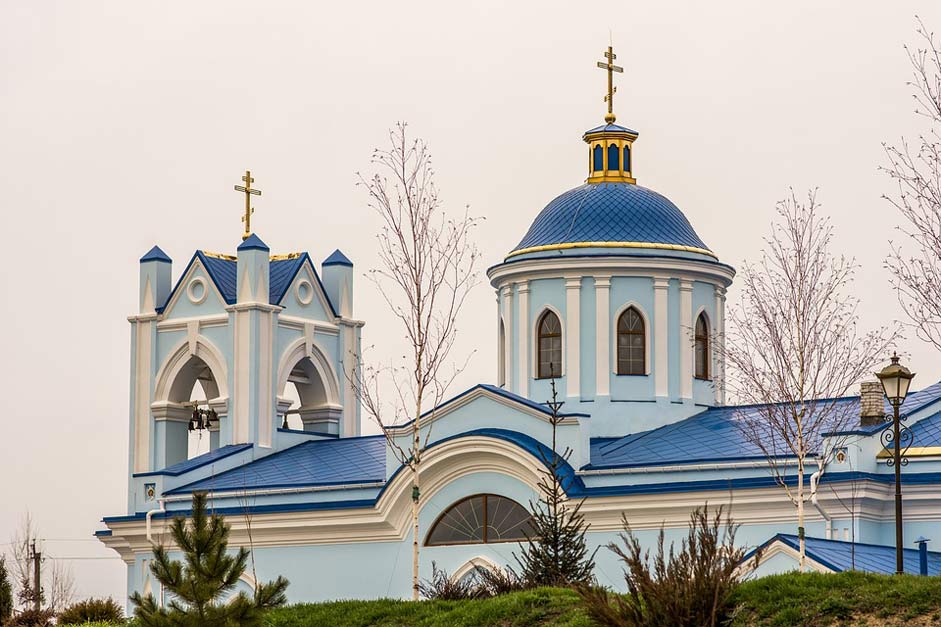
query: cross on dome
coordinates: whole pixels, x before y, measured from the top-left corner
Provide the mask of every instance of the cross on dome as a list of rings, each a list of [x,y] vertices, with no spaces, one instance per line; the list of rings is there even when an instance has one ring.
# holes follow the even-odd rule
[[[604,119],[608,124],[612,124],[616,121],[616,116],[613,112],[613,99],[617,89],[613,84],[613,73],[623,73],[623,68],[619,66],[614,65],[613,61],[617,58],[613,50],[613,46],[609,46],[607,50],[604,54],[607,60],[606,62],[597,62],[597,67],[607,70],[608,92],[604,99],[607,104],[607,113]]]

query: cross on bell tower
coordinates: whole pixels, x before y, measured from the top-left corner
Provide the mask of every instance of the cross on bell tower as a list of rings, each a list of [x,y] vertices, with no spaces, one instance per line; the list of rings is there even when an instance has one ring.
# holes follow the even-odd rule
[[[250,195],[261,195],[261,190],[251,188],[251,184],[255,181],[251,176],[250,171],[246,171],[244,176],[242,177],[242,181],[245,182],[245,186],[235,185],[234,190],[245,193],[245,209],[242,218],[244,225],[244,231],[242,237],[243,242],[251,236],[251,216],[255,210],[251,206]]]

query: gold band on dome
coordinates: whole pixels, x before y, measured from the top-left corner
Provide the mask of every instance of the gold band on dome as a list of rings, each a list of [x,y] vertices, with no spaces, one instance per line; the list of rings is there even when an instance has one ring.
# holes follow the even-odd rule
[[[606,241],[604,242],[572,242],[534,246],[513,251],[508,254],[506,258],[528,253],[555,250],[562,250],[580,248],[647,248],[665,250],[671,250],[702,254],[718,259],[716,255],[708,249],[696,247],[673,244],[642,242],[616,242]]]

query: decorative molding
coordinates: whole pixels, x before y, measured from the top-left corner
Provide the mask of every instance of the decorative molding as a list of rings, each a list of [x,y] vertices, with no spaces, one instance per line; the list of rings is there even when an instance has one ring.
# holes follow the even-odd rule
[[[604,256],[558,257],[521,260],[510,263],[502,263],[490,268],[487,273],[493,287],[502,287],[510,282],[548,278],[555,278],[566,275],[592,276],[600,274],[610,274],[614,276],[637,277],[666,276],[683,280],[700,281],[721,286],[730,286],[736,272],[731,267],[712,262],[689,259],[636,256],[632,257]]]
[[[512,315],[513,311],[513,294],[511,285],[505,285],[499,289],[499,296],[501,315],[505,323],[509,327],[506,331],[506,336],[507,340],[504,344],[505,383],[505,387],[510,390],[516,391],[514,384],[515,376],[512,357],[513,353],[513,319]]]
[[[198,305],[204,302],[209,293],[205,279],[201,277],[194,277],[188,284],[186,290],[187,296],[191,303],[195,305]]]
[[[311,304],[314,297],[314,289],[310,281],[306,279],[301,279],[296,282],[294,291],[297,302],[301,305],[305,306]]]

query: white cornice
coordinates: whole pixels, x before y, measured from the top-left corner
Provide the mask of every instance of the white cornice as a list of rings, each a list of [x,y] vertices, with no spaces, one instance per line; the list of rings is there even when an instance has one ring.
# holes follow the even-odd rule
[[[162,331],[181,330],[186,330],[189,324],[193,322],[198,323],[201,328],[216,326],[224,326],[228,324],[229,318],[228,314],[215,314],[210,316],[200,317],[193,317],[166,319],[160,320],[157,325],[158,330]]]
[[[286,315],[279,315],[279,323],[281,327],[286,328],[303,331],[308,324],[313,325],[314,332],[335,335],[339,334],[339,326],[336,324],[294,316]]]
[[[547,278],[583,276],[593,276],[601,273],[614,276],[666,276],[687,281],[700,280],[724,287],[731,285],[734,275],[734,270],[726,266],[692,259],[640,257],[561,257],[549,259],[530,259],[500,264],[487,271],[492,287],[499,288],[511,282]]]

